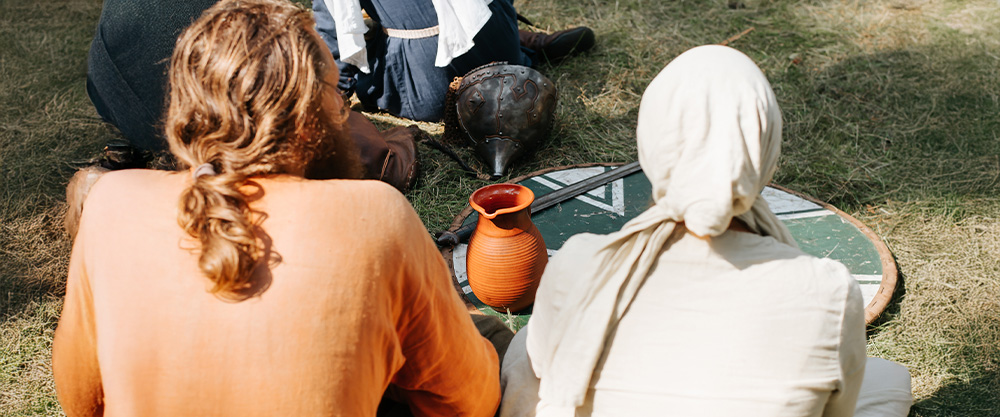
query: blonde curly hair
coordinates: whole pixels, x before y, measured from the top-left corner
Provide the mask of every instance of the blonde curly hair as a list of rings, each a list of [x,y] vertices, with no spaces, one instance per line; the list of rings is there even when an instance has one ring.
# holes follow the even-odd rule
[[[314,24],[311,12],[284,0],[227,0],[212,6],[179,37],[170,62],[169,77],[169,105],[165,123],[165,132],[170,149],[182,168],[211,164],[213,175],[197,175],[180,196],[178,222],[185,231],[200,242],[199,267],[214,284],[211,293],[228,298],[245,298],[253,294],[253,271],[264,262],[264,233],[258,226],[264,214],[251,212],[247,192],[256,186],[251,177],[282,173],[303,174],[318,157],[328,158],[331,153],[349,153],[346,142],[346,110],[342,105],[340,114],[329,114],[320,108],[324,95],[336,90],[322,81],[328,71],[336,71],[328,51],[311,28]],[[361,172],[355,158],[344,157],[344,174]]]

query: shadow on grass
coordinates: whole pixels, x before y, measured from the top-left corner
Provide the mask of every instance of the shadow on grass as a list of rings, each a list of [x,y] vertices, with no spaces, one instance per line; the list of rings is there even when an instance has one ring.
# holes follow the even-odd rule
[[[3,266],[3,273],[0,277],[0,325],[4,324],[10,317],[18,315],[28,306],[54,296],[61,298],[65,291],[66,260],[71,245],[61,229],[61,206],[56,206],[33,216],[14,219],[4,222],[0,235],[4,247],[0,254],[0,262]]]
[[[815,75],[807,74],[808,69],[793,66],[778,80],[796,87],[783,89],[792,93],[784,107],[786,119],[784,161],[779,177],[782,182],[800,189],[815,190],[815,195],[838,206],[856,209],[863,204],[880,204],[890,199],[955,198],[995,197],[1000,189],[1000,141],[996,138],[1000,129],[999,74],[996,69],[997,60],[986,50],[953,47],[944,43],[851,57]]]
[[[885,222],[880,232],[891,239],[900,259],[900,283],[885,313],[867,329],[871,344],[880,355],[909,365],[920,400],[913,407],[910,416],[1000,416],[1000,347],[997,343],[1000,325],[996,315],[995,286],[998,279],[989,243],[977,242],[967,232],[969,219],[995,219],[1000,186],[1000,95],[1000,47],[952,32],[937,31],[921,43],[836,59],[837,49],[850,42],[819,37],[818,45],[829,41],[835,63],[823,66],[832,57],[804,54],[802,60],[772,61],[766,70],[778,93],[785,119],[783,159],[775,182],[809,193],[848,212],[861,212],[868,206],[890,208],[869,221]],[[750,50],[751,56],[767,56],[771,49]],[[906,221],[905,230],[894,228],[899,221]],[[793,32],[810,33],[809,28],[794,28]]]
[[[7,147],[0,147],[0,152],[11,164],[0,164],[0,175],[4,180],[0,186],[0,324],[6,322],[10,316],[18,314],[26,306],[51,296],[62,297],[65,290],[66,269],[72,244],[64,228],[66,184],[77,168],[73,162],[97,156],[101,150],[98,144],[116,137],[107,130],[89,119],[69,129],[59,129],[53,137],[39,143],[31,143],[28,139],[19,143],[8,142]]]
[[[947,384],[930,396],[915,403],[911,409],[910,416],[974,416],[981,417],[1000,416],[1000,409],[997,409],[995,399],[1000,391],[1000,370],[983,372],[971,379]]]

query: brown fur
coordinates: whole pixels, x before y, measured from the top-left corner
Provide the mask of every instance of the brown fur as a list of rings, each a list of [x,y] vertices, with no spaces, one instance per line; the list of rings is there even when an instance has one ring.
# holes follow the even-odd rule
[[[81,169],[76,172],[70,180],[66,192],[66,200],[68,204],[68,208],[64,220],[64,225],[71,240],[74,240],[79,228],[79,224],[83,213],[84,203],[90,191],[93,186],[107,170],[98,166],[94,166]]]

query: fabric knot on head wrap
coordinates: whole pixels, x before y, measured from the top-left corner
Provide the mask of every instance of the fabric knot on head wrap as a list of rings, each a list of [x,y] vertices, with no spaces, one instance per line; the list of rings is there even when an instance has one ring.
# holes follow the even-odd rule
[[[213,165],[209,163],[205,163],[200,165],[192,171],[192,179],[197,180],[199,177],[207,175],[215,175],[217,174],[215,170]]]
[[[675,59],[648,86],[643,96],[638,119],[637,133],[640,163],[651,183],[654,202],[675,215],[671,220],[684,223],[687,229],[699,236],[718,236],[726,231],[733,217],[739,218],[754,232],[794,245],[784,226],[774,217],[759,194],[772,177],[780,154],[781,130],[781,114],[774,94],[766,78],[753,61],[735,49],[713,45],[691,49]]]
[[[766,77],[750,58],[734,49],[716,45],[693,48],[677,57],[655,77],[643,94],[638,117],[637,134],[640,165],[652,185],[653,206],[612,235],[606,246],[580,249],[574,255],[585,260],[575,270],[560,272],[583,278],[573,288],[554,290],[568,293],[565,299],[573,301],[552,312],[551,330],[545,334],[528,333],[527,342],[535,370],[540,378],[539,401],[536,411],[539,417],[563,416],[572,417],[585,400],[595,368],[610,334],[627,310],[660,254],[672,244],[670,239],[679,224],[695,235],[711,238],[725,233],[734,217],[740,219],[752,231],[795,247],[789,232],[758,195],[773,176],[780,152],[781,116],[776,99]],[[539,297],[544,297],[546,281],[543,275]]]

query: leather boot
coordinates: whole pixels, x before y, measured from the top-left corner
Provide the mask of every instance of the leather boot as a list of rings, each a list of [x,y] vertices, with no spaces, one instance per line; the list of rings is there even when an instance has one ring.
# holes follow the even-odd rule
[[[519,30],[520,44],[539,53],[542,58],[551,63],[556,63],[571,55],[589,50],[594,46],[595,40],[594,32],[586,27],[577,27],[548,34]]]
[[[419,173],[419,164],[416,140],[423,132],[415,125],[399,126],[382,132],[382,136],[389,150],[379,179],[392,185],[404,193],[413,188]]]
[[[340,158],[334,162],[321,160],[307,170],[307,177],[316,179],[347,178],[375,179],[388,183],[404,193],[410,190],[415,183],[419,172],[418,165],[416,140],[422,133],[416,125],[396,127],[382,132],[363,114],[351,110],[347,123],[349,128],[351,142],[349,146],[350,152],[356,152],[357,157],[353,159],[357,166],[342,166],[353,158]]]
[[[364,171],[363,178],[380,180],[393,186],[404,193],[410,190],[415,183],[418,173],[418,165],[416,139],[422,132],[416,125],[394,127],[380,133],[372,122],[361,114],[352,111],[349,121],[352,136],[361,154],[361,163]]]

